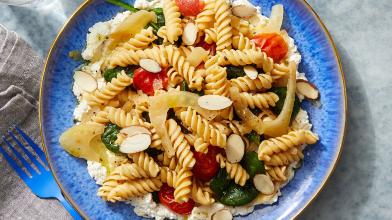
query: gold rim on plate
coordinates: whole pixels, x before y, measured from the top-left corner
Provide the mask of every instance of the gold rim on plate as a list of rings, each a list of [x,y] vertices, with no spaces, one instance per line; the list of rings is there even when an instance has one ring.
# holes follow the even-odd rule
[[[333,159],[333,164],[327,172],[327,174],[318,188],[307,203],[295,213],[293,219],[297,218],[314,200],[318,195],[324,187],[327,181],[336,167],[336,166],[341,154],[345,137],[347,117],[347,102],[346,83],[341,62],[339,54],[336,46],[333,40],[331,35],[322,20],[306,0],[300,0],[306,7],[310,11],[312,15],[317,21],[322,28],[334,50],[335,58],[339,66],[339,70],[342,84],[342,91],[344,99],[344,107],[343,111],[341,129],[342,131],[339,138],[339,150]],[[49,57],[51,57],[52,51],[62,33],[75,16],[79,13],[90,4],[91,4],[93,0],[87,0],[81,4],[66,21],[55,38],[49,50],[42,73],[40,85],[39,100],[39,116],[40,134],[43,148],[50,168],[52,173],[64,196],[78,212],[84,219],[88,219],[87,215],[79,208],[69,195],[67,191],[63,187],[55,173],[52,168],[51,162],[48,155],[47,148],[45,144],[44,138],[42,130],[42,104],[43,84],[48,62]]]

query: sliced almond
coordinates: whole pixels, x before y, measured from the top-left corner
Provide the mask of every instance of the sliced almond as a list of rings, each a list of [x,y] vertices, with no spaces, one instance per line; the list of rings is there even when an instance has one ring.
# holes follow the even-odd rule
[[[233,218],[232,214],[231,213],[228,209],[222,209],[216,212],[212,215],[212,220],[232,220]]]
[[[146,128],[142,126],[129,126],[131,127],[127,127],[120,130],[120,133],[124,134],[128,137],[130,137],[139,134],[147,134],[151,136],[151,132]]]
[[[243,18],[248,18],[253,16],[257,14],[257,10],[254,6],[250,4],[246,1],[240,0],[234,0],[232,3],[232,11],[233,15]]]
[[[189,22],[185,25],[184,30],[182,37],[183,43],[186,45],[193,45],[195,42],[197,38],[198,30],[197,26],[192,22]]]
[[[244,142],[240,136],[236,134],[232,134],[228,137],[227,142],[227,147],[225,148],[227,159],[230,163],[238,163],[242,158],[244,154],[245,149],[245,145]]]
[[[207,58],[208,60],[209,51],[206,51],[204,48],[200,47],[195,47],[186,58],[187,61],[193,66],[198,67],[201,62],[206,61]]]
[[[297,92],[307,98],[313,100],[315,100],[319,98],[319,92],[316,86],[308,81],[302,79],[298,79],[297,82]]]
[[[151,138],[149,134],[145,134],[141,133],[143,134],[137,134],[130,137],[125,138],[123,142],[121,143],[120,147],[120,151],[123,153],[134,153],[143,151],[147,149],[151,143]]]
[[[223,96],[215,95],[203,95],[205,96],[201,96],[198,100],[198,103],[200,107],[208,110],[221,110],[226,108],[232,105],[232,101],[228,98]]]
[[[97,81],[91,75],[86,73],[82,71],[76,71],[73,77],[74,80],[77,85],[83,90],[87,92],[92,92],[97,89]]]
[[[254,176],[253,181],[255,188],[262,193],[266,195],[270,195],[270,194],[274,193],[275,189],[274,190],[274,185],[270,177],[266,175],[262,174],[258,174]]]
[[[162,69],[160,65],[155,61],[151,59],[141,59],[139,62],[139,64],[141,67],[149,72],[153,73],[157,73],[161,72]]]
[[[256,68],[254,66],[248,65],[249,66],[244,66],[243,69],[245,73],[249,78],[253,80],[257,78],[258,74],[258,72]]]

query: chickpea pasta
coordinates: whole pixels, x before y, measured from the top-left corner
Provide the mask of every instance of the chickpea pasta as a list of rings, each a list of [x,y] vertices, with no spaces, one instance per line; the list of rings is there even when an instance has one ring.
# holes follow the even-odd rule
[[[107,202],[125,202],[135,206],[135,212],[143,217],[156,218],[200,219],[197,213],[204,212],[203,219],[213,216],[215,207],[222,207],[234,215],[243,214],[240,210],[252,210],[255,204],[273,204],[281,194],[281,189],[293,178],[295,170],[307,156],[304,151],[307,146],[317,143],[319,138],[313,129],[306,110],[301,108],[302,99],[312,99],[296,91],[297,78],[307,82],[306,76],[298,70],[300,55],[293,41],[282,27],[261,14],[259,10],[246,0],[238,2],[222,0],[160,0],[154,1],[136,0],[135,5],[141,7],[125,6],[133,11],[121,12],[111,20],[99,23],[91,29],[85,50],[81,56],[87,61],[75,71],[73,91],[78,101],[74,113],[75,125],[61,135],[60,143],[67,152],[87,160],[87,169],[99,186],[97,195]],[[260,189],[260,176],[274,187],[271,195]],[[249,7],[249,16],[243,15],[232,7],[237,5]],[[265,25],[276,26],[273,33],[265,32]],[[98,38],[100,43],[92,44],[92,37]],[[98,29],[107,27],[106,31]]]

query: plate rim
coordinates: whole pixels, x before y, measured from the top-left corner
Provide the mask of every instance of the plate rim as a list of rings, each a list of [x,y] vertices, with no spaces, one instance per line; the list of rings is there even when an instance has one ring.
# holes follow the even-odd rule
[[[342,91],[344,100],[341,129],[339,140],[339,147],[338,151],[334,156],[332,166],[330,166],[325,177],[317,189],[306,203],[294,213],[292,219],[296,219],[311,204],[324,188],[326,184],[336,167],[342,153],[346,133],[347,125],[348,104],[347,100],[346,81],[340,56],[337,48],[332,36],[320,17],[312,7],[306,0],[297,0],[304,5],[320,26],[322,30],[327,37],[329,45],[333,48],[333,54],[338,64],[338,68],[340,75],[340,80],[342,84]],[[52,54],[55,45],[69,23],[85,8],[91,4],[94,0],[86,0],[80,4],[68,18],[58,32],[50,47],[46,57],[44,67],[41,74],[39,94],[39,105],[38,109],[39,123],[39,128],[42,146],[50,169],[56,182],[59,186],[65,198],[84,219],[89,219],[87,215],[79,208],[69,194],[63,187],[56,174],[53,170],[47,149],[43,132],[42,110],[43,82],[44,84],[45,75],[47,71],[48,61]]]

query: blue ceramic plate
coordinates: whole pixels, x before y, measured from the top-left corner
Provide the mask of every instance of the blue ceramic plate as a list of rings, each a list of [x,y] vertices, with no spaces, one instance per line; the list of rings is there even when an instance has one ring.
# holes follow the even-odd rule
[[[270,10],[272,6],[279,3],[284,5],[285,10],[284,27],[295,40],[303,59],[299,70],[306,73],[309,80],[317,86],[321,94],[321,107],[314,107],[311,102],[304,101],[303,106],[308,112],[316,133],[320,135],[320,142],[306,150],[303,166],[296,173],[294,178],[282,191],[282,195],[276,204],[267,206],[258,206],[254,212],[247,216],[240,218],[253,219],[284,219],[294,218],[304,209],[319,192],[333,170],[341,150],[344,134],[346,115],[346,98],[344,78],[336,49],[329,34],[317,16],[308,4],[302,0],[252,0],[254,4],[262,7],[264,13],[269,16]],[[90,177],[87,171],[85,161],[71,156],[61,149],[58,141],[60,134],[73,125],[72,114],[77,101],[72,93],[72,81],[73,71],[79,64],[68,57],[68,53],[73,50],[80,50],[84,47],[88,28],[97,22],[110,19],[122,9],[107,3],[103,0],[92,0],[84,3],[75,13],[66,24],[57,37],[49,53],[42,80],[40,100],[40,118],[43,141],[52,170],[65,195],[83,216],[93,219],[141,219],[133,213],[133,208],[122,203],[113,204],[104,202],[96,194],[98,187]]]

